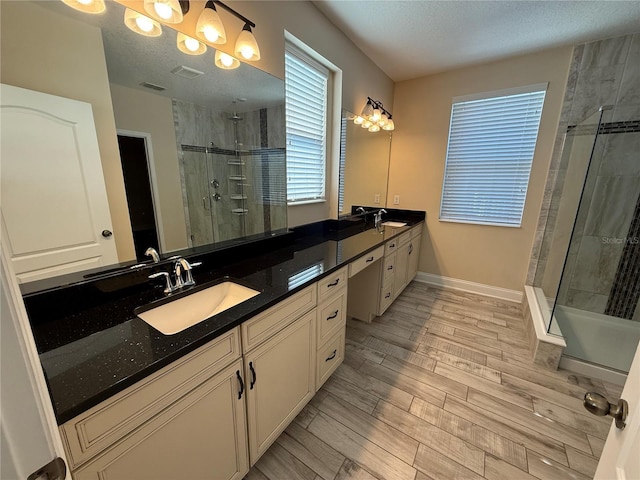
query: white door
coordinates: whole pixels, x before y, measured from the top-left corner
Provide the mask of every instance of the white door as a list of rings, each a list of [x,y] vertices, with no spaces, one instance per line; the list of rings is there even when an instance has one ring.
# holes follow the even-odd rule
[[[0,325],[0,477],[4,480],[24,480],[57,457],[64,459],[63,448],[30,328],[17,282],[14,276],[3,244],[1,255]],[[48,478],[65,479],[64,474]]]
[[[618,429],[613,421],[602,453],[594,479],[599,480],[631,480],[640,479],[640,345],[638,345],[621,397],[627,401],[629,406],[629,412],[626,422],[626,427],[622,430]]]
[[[21,282],[117,263],[117,256],[99,151],[91,104],[6,85],[0,85],[1,155],[1,196],[3,241],[8,243],[14,271]]]

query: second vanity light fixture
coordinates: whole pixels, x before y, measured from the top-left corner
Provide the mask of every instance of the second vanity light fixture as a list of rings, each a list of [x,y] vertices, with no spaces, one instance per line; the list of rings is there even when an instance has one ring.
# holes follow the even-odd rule
[[[200,55],[206,52],[208,45],[221,45],[226,43],[227,39],[225,28],[219,15],[216,6],[220,7],[242,21],[244,25],[237,38],[234,50],[235,57],[224,52],[217,50],[215,54],[215,65],[224,69],[233,69],[240,66],[239,58],[249,61],[257,61],[261,59],[259,47],[252,31],[256,26],[253,22],[219,0],[208,0],[198,18],[193,37],[181,32],[177,32],[177,48],[184,53],[191,55]],[[129,29],[141,35],[154,37],[162,34],[162,24],[180,24],[190,9],[190,0],[144,0],[143,4],[146,16],[129,8],[125,8],[124,23]],[[104,0],[61,0],[66,4],[85,13],[102,13],[105,9]]]
[[[370,97],[367,97],[367,102],[360,115],[354,118],[354,123],[368,129],[369,132],[377,132],[381,129],[387,131],[391,131],[395,129],[394,123],[390,112],[384,108],[382,102],[375,100]]]

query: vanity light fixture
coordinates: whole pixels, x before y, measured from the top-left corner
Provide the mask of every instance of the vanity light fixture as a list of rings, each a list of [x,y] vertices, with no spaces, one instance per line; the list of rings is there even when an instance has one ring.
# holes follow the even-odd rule
[[[222,44],[226,43],[226,35],[224,27],[216,8],[215,4],[212,0],[208,0],[198,19],[196,27],[196,36],[212,44]]]
[[[222,69],[234,69],[239,67],[240,63],[238,59],[224,52],[217,50],[215,54],[215,65]]]
[[[144,0],[144,9],[150,16],[165,23],[174,24],[181,23],[183,20],[183,13],[181,3],[177,0]]]
[[[206,52],[207,46],[201,42],[178,31],[177,36],[177,48],[184,53],[191,55],[200,55]]]
[[[367,128],[369,132],[377,132],[381,130],[389,131],[393,131],[395,128],[391,113],[383,107],[382,102],[375,100],[370,97],[367,97],[367,102],[360,115],[354,118],[354,123],[362,126],[362,128]]]
[[[127,27],[134,32],[144,36],[155,37],[162,35],[162,30],[160,24],[156,21],[130,9],[126,7],[124,17],[124,22]]]
[[[62,0],[65,4],[77,10],[87,13],[96,14],[103,13],[106,9],[105,5],[104,0]]]
[[[240,56],[246,60],[251,61],[255,61],[260,60],[260,51],[256,40],[252,32],[250,23],[246,22],[236,41],[235,50],[236,56]],[[255,24],[253,24],[254,28]]]

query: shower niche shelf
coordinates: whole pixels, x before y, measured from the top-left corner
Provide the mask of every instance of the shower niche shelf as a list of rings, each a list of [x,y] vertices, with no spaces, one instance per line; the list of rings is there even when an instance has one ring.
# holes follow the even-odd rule
[[[238,208],[236,208],[231,210],[233,214],[238,215],[245,215],[248,213],[248,209]]]

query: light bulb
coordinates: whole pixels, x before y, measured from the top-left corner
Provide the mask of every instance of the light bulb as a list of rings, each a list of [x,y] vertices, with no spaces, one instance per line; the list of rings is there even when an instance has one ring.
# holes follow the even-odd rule
[[[260,60],[260,51],[256,40],[252,32],[249,24],[245,24],[236,41],[234,52],[236,55],[250,61],[256,61]]]
[[[379,119],[378,123],[381,127],[387,124],[388,120],[388,116],[384,113],[382,113],[380,120]]]
[[[380,126],[376,124],[372,124],[368,129],[369,132],[376,132],[380,131]]]
[[[354,123],[358,125],[360,125],[364,123],[364,118],[363,118],[360,116],[356,116],[354,119]]]
[[[386,131],[392,131],[395,129],[393,120],[390,117],[387,123],[383,128]]]
[[[368,121],[370,120],[365,120],[361,125],[362,128],[367,128],[367,129],[372,126],[372,122]]]
[[[105,11],[105,5],[104,0],[61,0],[66,4],[71,7],[77,10],[81,11],[85,13],[95,14],[99,14]]]
[[[248,60],[251,59],[254,54],[254,52],[252,48],[247,46],[240,49],[241,56],[246,59]]]
[[[373,108],[372,104],[370,100],[368,100],[367,103],[363,109],[361,113],[361,116],[368,119],[373,113]]]
[[[233,58],[229,55],[225,53],[224,52],[221,56],[220,60],[223,65],[227,67],[231,66],[233,63]]]
[[[200,46],[200,42],[188,36],[185,40],[185,47],[192,52],[196,52],[199,48]]]
[[[218,32],[214,27],[210,26],[206,26],[203,31],[203,33],[205,37],[209,42],[214,43],[218,40],[219,36],[220,36]]]
[[[370,118],[371,121],[374,122],[378,122],[381,118],[381,113],[380,109],[376,108],[375,108]]]
[[[154,8],[156,12],[159,17],[165,20],[170,19],[173,13],[171,8],[168,4],[160,2],[155,2],[154,7]]]
[[[152,20],[147,17],[140,15],[135,20],[136,25],[144,32],[148,32],[152,31],[153,27],[153,23]]]
[[[89,5],[93,3],[93,0],[77,0],[78,2],[79,3],[83,5]]]

